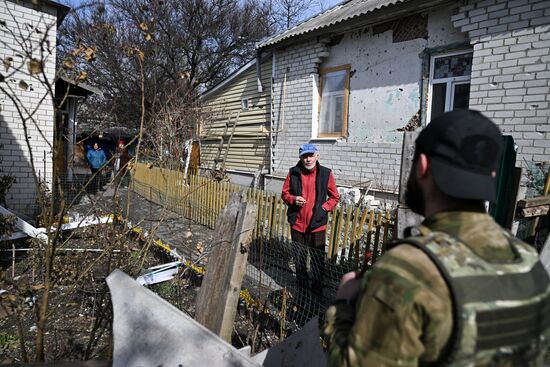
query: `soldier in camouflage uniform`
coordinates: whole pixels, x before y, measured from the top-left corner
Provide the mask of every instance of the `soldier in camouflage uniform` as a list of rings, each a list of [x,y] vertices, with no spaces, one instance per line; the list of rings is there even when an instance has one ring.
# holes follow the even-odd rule
[[[485,213],[484,200],[495,200],[495,175],[501,151],[501,136],[497,126],[476,111],[461,110],[448,113],[434,120],[422,131],[417,140],[414,161],[407,187],[407,203],[411,209],[427,218],[421,225],[410,230],[405,239],[396,241],[368,274],[347,273],[342,279],[334,303],[327,311],[324,333],[329,337],[329,366],[530,366],[541,366],[550,335],[550,281],[534,250],[506,232]]]

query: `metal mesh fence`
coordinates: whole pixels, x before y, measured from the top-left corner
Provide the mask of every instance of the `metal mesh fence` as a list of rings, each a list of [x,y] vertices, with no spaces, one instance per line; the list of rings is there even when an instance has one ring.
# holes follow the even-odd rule
[[[327,306],[333,298],[341,276],[348,271],[355,270],[356,266],[354,262],[337,262],[327,259],[326,254],[327,248],[314,248],[282,238],[268,241],[257,240],[251,245],[243,288],[248,290],[254,298],[258,300],[261,309],[275,316],[284,323],[286,328],[300,327],[313,317],[318,316],[322,319]]]
[[[286,206],[278,194],[248,188],[245,194],[248,201],[257,205],[257,219],[253,234],[253,241],[248,250],[248,259],[241,295],[246,294],[258,313],[269,316],[269,320],[275,319],[282,330],[291,332],[300,328],[313,317],[318,316],[322,321],[326,309],[333,298],[340,279],[346,272],[361,269],[364,265],[365,254],[382,252],[382,242],[392,237],[393,219],[392,211],[341,205],[330,215],[322,245],[316,249],[292,240],[290,227],[286,218]],[[230,194],[244,188],[225,182],[217,182],[204,177],[192,176],[184,183],[179,172],[147,168],[148,178],[129,180],[128,174],[119,183],[110,171],[74,175],[63,178],[61,184],[66,199],[78,201],[79,196],[85,197],[100,193],[90,203],[94,204],[105,190],[115,183],[127,185],[146,202],[158,207],[158,212],[148,217],[137,218],[143,211],[137,214],[136,220],[147,219],[138,225],[155,239],[149,242],[158,245],[157,239],[164,239],[157,225],[167,218],[157,214],[168,210],[172,213],[167,219],[176,222],[191,221],[211,229],[215,227],[216,221]],[[186,260],[201,271],[208,266],[207,257],[216,243],[206,242],[199,253],[194,243],[182,241],[177,246],[178,253],[184,255]],[[174,236],[184,237],[183,230]],[[163,245],[173,245],[168,239]],[[180,298],[181,292],[173,297]]]
[[[89,170],[80,170],[79,173],[65,174],[59,178],[64,199],[68,202],[78,203],[80,199],[88,195],[94,195],[103,191],[111,185],[119,185],[125,187],[129,185],[130,181],[130,173],[126,171],[113,172],[112,169],[106,168],[93,173]]]
[[[313,317],[318,316],[322,319],[327,306],[333,298],[341,276],[349,271],[365,267],[365,254],[379,254],[383,251],[382,244],[393,235],[393,215],[391,211],[339,206],[331,215],[326,231],[326,237],[319,249],[311,248],[300,243],[292,241],[290,227],[286,220],[286,205],[274,194],[249,189],[247,198],[258,205],[257,220],[248,257],[248,262],[242,288],[259,312],[269,314],[277,319],[285,329],[299,328]],[[177,177],[171,184],[156,185],[153,180],[132,180],[131,188],[148,200],[164,206],[186,218],[213,229],[216,220],[230,193],[243,189],[230,183],[208,182],[206,178],[191,178],[188,187],[179,186]],[[206,243],[200,255],[192,248],[180,249],[191,262],[200,264],[202,259],[207,258],[215,243]]]

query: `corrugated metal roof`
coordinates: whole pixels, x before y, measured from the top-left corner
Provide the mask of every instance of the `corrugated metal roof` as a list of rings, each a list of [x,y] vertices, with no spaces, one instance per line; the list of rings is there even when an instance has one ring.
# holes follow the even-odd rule
[[[285,31],[260,42],[257,47],[259,49],[276,44],[284,40],[310,32],[334,25],[341,22],[355,18],[381,8],[391,5],[407,1],[409,0],[347,0],[322,13],[319,14]]]

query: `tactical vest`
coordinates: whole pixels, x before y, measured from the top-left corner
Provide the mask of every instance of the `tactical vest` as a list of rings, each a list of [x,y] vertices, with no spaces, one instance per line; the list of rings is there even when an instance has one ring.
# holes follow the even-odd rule
[[[424,252],[433,262],[439,270],[449,289],[453,306],[453,330],[446,349],[435,366],[540,366],[550,337],[550,278],[539,260],[536,251],[528,245],[508,234],[508,240],[516,258],[513,263],[490,263],[478,256],[464,244],[446,233],[432,232],[424,227],[419,227],[422,236],[408,238],[399,242],[413,245]]]

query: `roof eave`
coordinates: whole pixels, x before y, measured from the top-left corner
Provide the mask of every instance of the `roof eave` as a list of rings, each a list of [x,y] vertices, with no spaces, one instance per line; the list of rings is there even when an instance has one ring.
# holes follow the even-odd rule
[[[56,8],[57,12],[57,26],[61,26],[60,25],[63,21],[71,9],[70,7],[52,0],[42,0],[42,3],[53,7]]]
[[[78,83],[67,78],[63,76],[59,76],[54,82],[62,82],[67,84],[68,88],[75,90],[77,93],[81,93],[77,96],[84,97],[93,94],[95,94],[101,97],[103,96],[103,92],[99,89],[85,83]],[[73,94],[68,94],[71,95]]]
[[[412,11],[423,11],[429,8],[440,5],[444,3],[452,3],[452,0],[427,0],[423,1],[405,0],[404,1],[377,9],[366,13],[342,20],[332,24],[321,27],[302,33],[283,38],[274,42],[268,41],[262,44],[258,45],[257,50],[263,52],[270,49],[274,49],[288,46],[304,40],[336,33],[341,33],[357,27],[371,25],[385,22],[393,18],[408,14]]]

